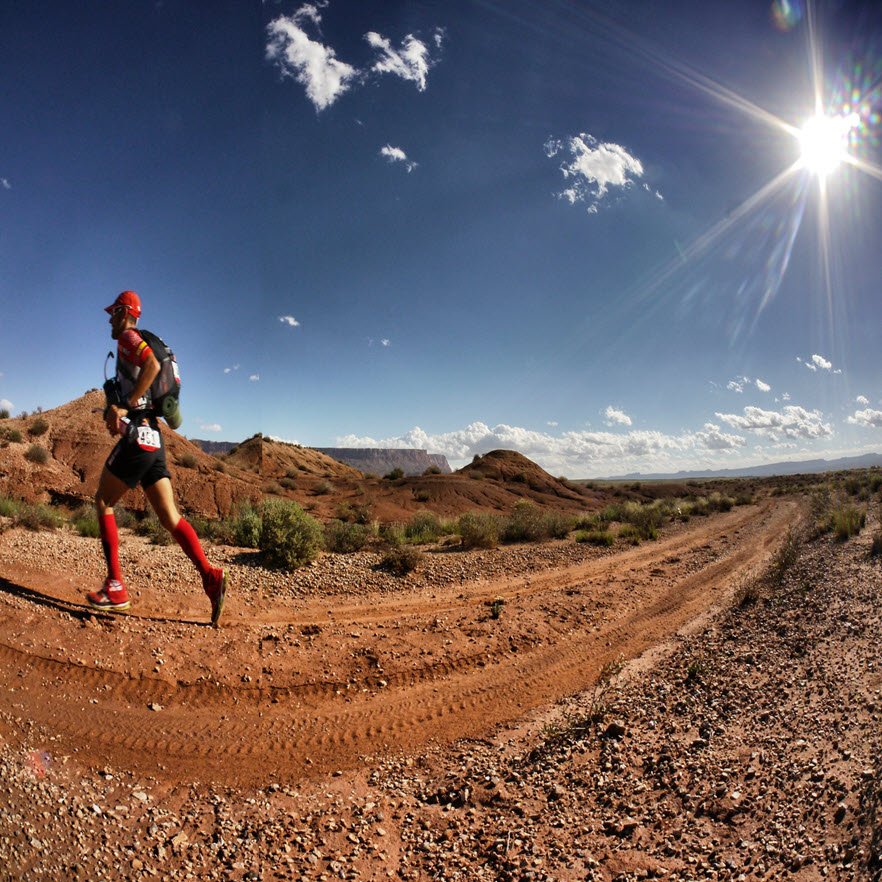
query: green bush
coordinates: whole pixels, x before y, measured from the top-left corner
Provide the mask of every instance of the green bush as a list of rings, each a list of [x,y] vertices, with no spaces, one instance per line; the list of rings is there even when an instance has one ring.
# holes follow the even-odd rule
[[[403,576],[415,570],[422,560],[422,554],[417,549],[410,547],[400,547],[391,548],[386,552],[381,561],[380,566],[396,576]]]
[[[600,546],[612,546],[616,538],[607,530],[593,530],[589,531],[581,530],[575,533],[575,541]]]
[[[45,528],[54,529],[61,526],[64,519],[57,510],[46,504],[39,504],[33,505],[21,504],[15,520],[17,524],[32,530],[37,530]]]
[[[173,542],[173,538],[169,532],[161,524],[155,513],[151,511],[147,516],[138,521],[135,527],[136,533],[149,539],[151,544],[163,546],[169,545]]]
[[[386,480],[396,480],[400,479],[404,477],[404,472],[402,468],[396,467],[383,477]]]
[[[457,522],[457,532],[460,536],[462,547],[466,549],[477,548],[492,548],[498,545],[500,534],[500,526],[498,517],[490,514],[471,512],[461,515]]]
[[[39,436],[45,434],[49,428],[49,423],[44,418],[40,417],[30,425],[27,430],[29,435],[33,437]]]
[[[49,458],[49,452],[45,448],[38,444],[35,443],[30,445],[25,453],[25,457],[27,460],[36,464],[45,464]]]
[[[379,537],[384,543],[391,547],[398,547],[404,544],[406,538],[405,533],[405,526],[399,523],[391,522],[381,524],[378,531]]]
[[[15,519],[22,504],[22,503],[9,497],[0,496],[0,516],[11,518]]]
[[[633,524],[623,524],[618,531],[618,538],[633,545],[639,545],[642,537],[640,530]]]
[[[511,514],[502,527],[501,539],[505,542],[524,542],[539,541],[546,538],[542,512],[533,502],[521,498],[514,506]]]
[[[8,443],[20,443],[24,440],[22,434],[18,429],[11,429],[3,427],[5,428],[0,429],[0,439]]]
[[[414,514],[404,529],[405,536],[408,541],[417,544],[427,544],[435,541],[443,535],[443,528],[438,518],[433,512],[421,511]]]
[[[118,528],[136,529],[139,522],[137,516],[123,505],[118,504],[114,506],[113,511]]]
[[[843,542],[859,533],[866,523],[866,513],[851,506],[843,505],[833,511],[830,518],[830,525],[836,541]]]
[[[248,505],[242,507],[235,512],[232,519],[232,534],[235,546],[246,548],[259,548],[262,528],[262,521],[261,516],[252,506]]]
[[[189,469],[196,469],[198,461],[196,455],[190,452],[186,452],[180,456],[178,463],[181,467]]]
[[[263,553],[266,564],[272,568],[292,570],[304,565],[315,559],[321,550],[323,529],[319,521],[309,515],[297,504],[288,500],[270,499],[263,503],[260,510],[262,523],[259,548]]]
[[[10,413],[8,409],[2,408],[0,411],[0,420],[10,419]]]
[[[80,536],[92,538],[99,538],[100,532],[96,511],[93,505],[82,505],[73,512],[70,519],[74,528]]]
[[[332,552],[343,554],[353,553],[362,549],[371,537],[371,529],[363,524],[349,523],[335,519],[324,526],[324,542],[326,549]]]
[[[424,477],[425,476],[441,474],[441,468],[435,465],[427,467],[423,473]]]
[[[873,537],[870,552],[870,556],[875,558],[882,555],[882,532],[877,532]]]
[[[368,503],[361,503],[355,504],[348,502],[342,502],[337,507],[337,519],[344,521],[364,525],[370,525],[373,518],[372,506]]]

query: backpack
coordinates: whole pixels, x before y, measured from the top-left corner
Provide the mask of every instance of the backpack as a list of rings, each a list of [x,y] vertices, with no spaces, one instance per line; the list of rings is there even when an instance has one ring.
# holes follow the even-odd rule
[[[174,353],[160,337],[142,328],[135,328],[150,348],[160,364],[160,370],[150,387],[149,391],[155,416],[162,416],[172,429],[176,429],[180,426],[182,419],[179,408],[180,378],[178,367]]]

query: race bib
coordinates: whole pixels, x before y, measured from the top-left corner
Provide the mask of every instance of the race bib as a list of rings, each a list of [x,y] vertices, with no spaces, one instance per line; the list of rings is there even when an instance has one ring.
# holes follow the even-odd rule
[[[143,450],[151,452],[159,449],[161,445],[160,435],[158,430],[152,428],[148,425],[138,426],[136,440],[139,447]]]

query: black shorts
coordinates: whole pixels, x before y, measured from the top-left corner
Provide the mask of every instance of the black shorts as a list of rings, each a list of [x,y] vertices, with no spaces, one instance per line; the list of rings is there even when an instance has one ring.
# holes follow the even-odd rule
[[[105,464],[109,471],[132,489],[140,483],[142,487],[148,488],[163,478],[171,478],[167,466],[163,438],[155,420],[142,420],[131,423],[125,435],[116,443]]]

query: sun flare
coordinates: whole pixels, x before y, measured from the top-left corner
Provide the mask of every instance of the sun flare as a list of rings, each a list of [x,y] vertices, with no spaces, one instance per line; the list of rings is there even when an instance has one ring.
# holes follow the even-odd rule
[[[848,157],[849,135],[856,124],[855,115],[843,116],[828,116],[820,114],[808,120],[803,126],[799,134],[799,139],[801,150],[801,166],[819,177],[824,178],[835,170],[843,160]]]

